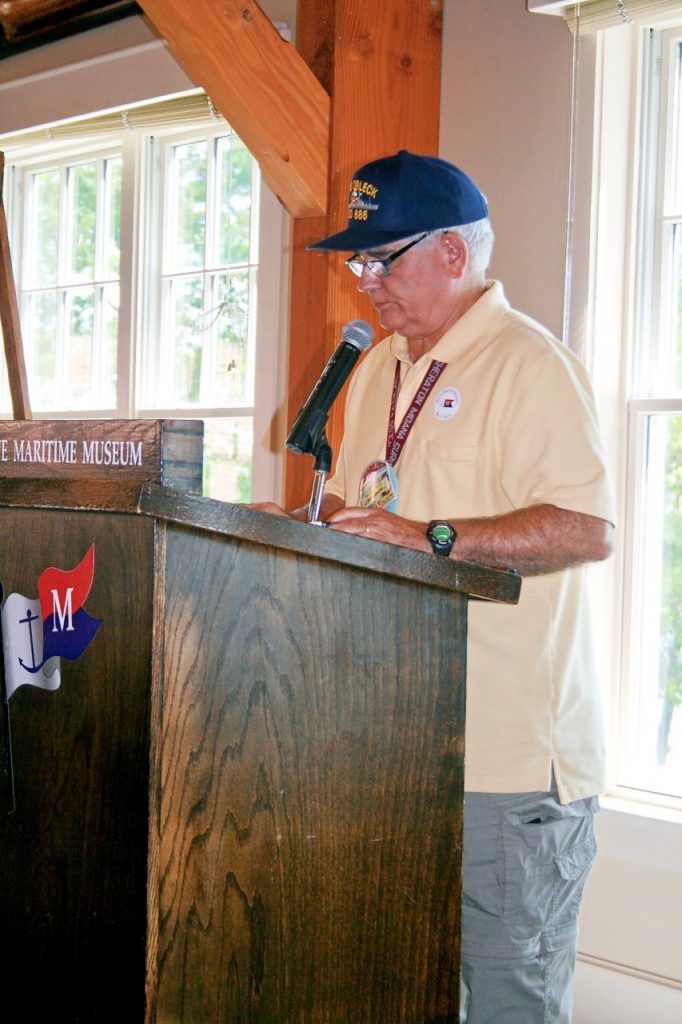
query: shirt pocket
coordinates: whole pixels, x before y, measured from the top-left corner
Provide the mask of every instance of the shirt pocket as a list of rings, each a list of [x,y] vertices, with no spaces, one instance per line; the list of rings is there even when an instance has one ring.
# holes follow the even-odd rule
[[[420,445],[416,454],[418,462],[414,474],[409,474],[415,485],[425,490],[428,495],[432,515],[436,517],[469,516],[480,514],[480,473],[481,451],[480,446],[445,444],[432,440],[425,440]],[[400,466],[397,473],[400,477]]]

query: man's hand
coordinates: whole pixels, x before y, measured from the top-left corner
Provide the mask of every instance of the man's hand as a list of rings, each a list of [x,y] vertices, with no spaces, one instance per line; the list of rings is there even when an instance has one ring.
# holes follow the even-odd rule
[[[344,507],[330,515],[328,519],[329,526],[340,531],[429,553],[431,548],[425,534],[426,524],[415,522],[377,508]]]

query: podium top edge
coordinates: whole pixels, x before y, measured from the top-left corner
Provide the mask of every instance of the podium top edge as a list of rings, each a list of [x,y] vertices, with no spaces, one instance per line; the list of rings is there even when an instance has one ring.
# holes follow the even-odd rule
[[[28,508],[61,512],[119,513],[146,516],[162,522],[213,533],[252,543],[412,581],[475,598],[504,603],[518,604],[522,580],[516,572],[460,561],[395,545],[355,536],[267,513],[244,505],[220,501],[155,483],[132,480],[91,479],[85,480],[25,479],[3,479],[0,471],[0,508]]]
[[[253,543],[291,551],[366,570],[390,575],[466,595],[473,598],[516,604],[519,599],[522,579],[515,571],[496,569],[471,563],[457,561],[395,545],[354,536],[253,509],[247,506],[224,502],[151,484],[141,490],[139,511],[163,521],[209,531]]]

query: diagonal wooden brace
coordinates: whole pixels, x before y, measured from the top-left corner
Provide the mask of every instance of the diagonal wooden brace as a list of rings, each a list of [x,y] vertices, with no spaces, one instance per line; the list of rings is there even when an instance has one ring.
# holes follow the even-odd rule
[[[0,153],[0,319],[4,341],[4,347],[14,419],[22,420],[31,419],[31,414],[16,291],[14,283],[10,253],[7,224],[2,195],[5,162],[4,153]]]

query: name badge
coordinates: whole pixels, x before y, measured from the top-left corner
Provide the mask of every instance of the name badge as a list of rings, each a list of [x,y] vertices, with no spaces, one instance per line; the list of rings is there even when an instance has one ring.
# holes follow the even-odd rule
[[[397,507],[399,491],[398,479],[395,470],[387,461],[378,460],[370,463],[366,468],[361,478],[359,492],[359,506],[367,508],[373,507],[384,509],[391,512],[395,512]]]

